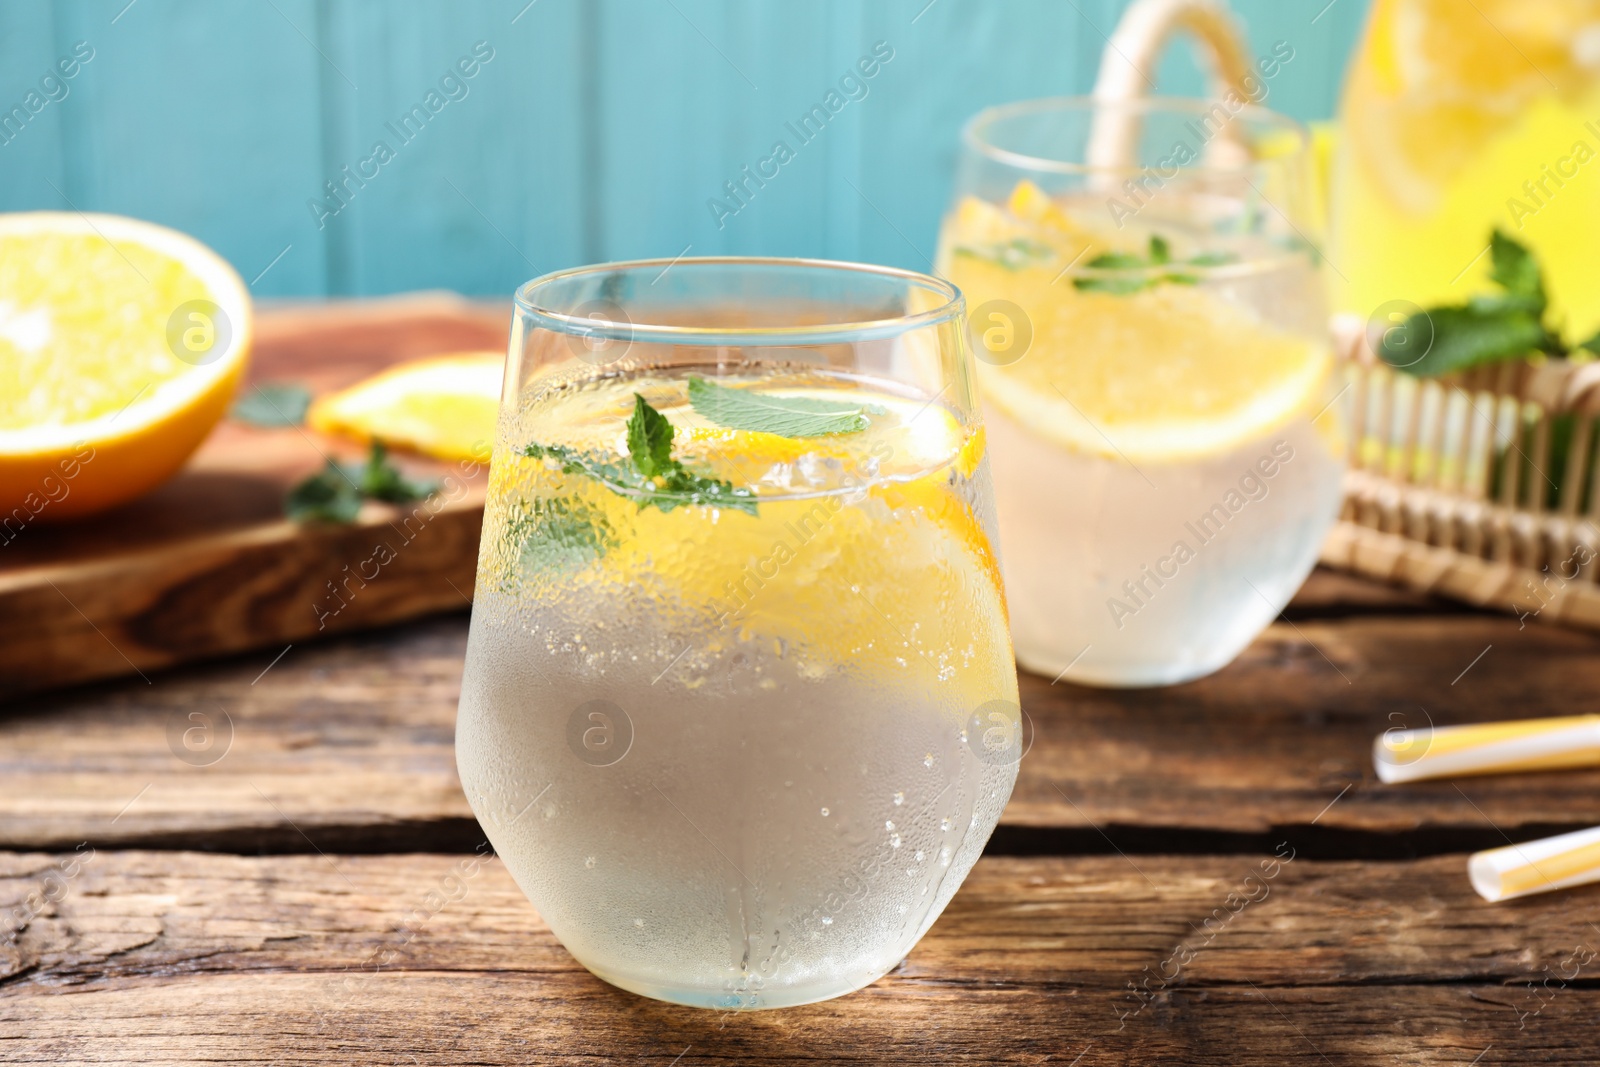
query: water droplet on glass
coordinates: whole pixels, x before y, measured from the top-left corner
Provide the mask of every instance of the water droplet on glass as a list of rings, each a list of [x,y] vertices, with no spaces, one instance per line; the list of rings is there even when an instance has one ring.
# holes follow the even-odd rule
[[[948,832],[952,826],[952,820],[948,817],[941,819],[940,826],[941,831]]]
[[[584,864],[587,869],[592,869],[596,866],[597,860],[595,856],[589,856],[585,859]]]
[[[821,918],[821,923],[824,925],[831,925],[833,922],[833,918],[830,916],[825,916]]]
[[[636,917],[633,921],[634,926],[641,929],[644,925],[644,920],[640,917]]]
[[[823,817],[827,817],[830,813],[829,807],[823,807],[820,809],[820,813]]]
[[[896,791],[893,795],[892,799],[894,804],[898,806],[902,805],[905,798],[903,792]]]
[[[920,849],[915,852],[914,857],[916,861],[921,862],[924,858],[924,851]]]
[[[945,847],[940,850],[940,861],[941,865],[946,866],[950,864],[952,856],[950,848]]]
[[[897,833],[895,833],[890,835],[890,843],[892,848],[898,849],[901,845],[902,841],[901,836]]]
[[[932,768],[934,766],[935,758],[931,752],[924,755],[923,765],[928,768]]]
[[[885,829],[888,831],[892,831],[896,829],[895,823],[891,820],[885,821]]]

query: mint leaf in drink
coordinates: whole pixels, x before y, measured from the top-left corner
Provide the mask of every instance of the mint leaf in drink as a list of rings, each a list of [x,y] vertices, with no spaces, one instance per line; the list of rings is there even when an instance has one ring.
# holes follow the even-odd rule
[[[556,496],[513,502],[506,528],[506,536],[514,547],[523,571],[562,570],[579,567],[601,557],[617,544],[618,539],[604,512],[581,498]]]
[[[723,509],[739,510],[751,515],[757,515],[756,500],[750,490],[735,487],[729,482],[692,473],[679,464],[655,490],[644,490],[644,500],[665,512],[684,505],[708,506]]]
[[[1006,241],[987,244],[953,247],[953,255],[975,258],[1012,271],[1046,262],[1055,255],[1055,250],[1050,244],[1022,237]]]
[[[862,431],[870,424],[866,410],[860,403],[816,398],[780,396],[721,386],[699,377],[688,379],[688,394],[691,405],[697,413],[720,426],[733,429],[769,433],[790,438],[826,436]]]
[[[302,424],[311,401],[311,394],[305,387],[296,383],[260,383],[255,385],[232,405],[229,414],[234,420],[261,427],[270,428],[297,426]]]
[[[734,487],[730,482],[692,472],[670,454],[675,430],[668,419],[635,393],[635,411],[628,424],[630,462],[614,461],[599,455],[559,445],[529,444],[523,448],[522,455],[557,463],[564,474],[588,476],[614,492],[637,501],[640,508],[654,506],[665,512],[684,505],[705,506],[757,514],[757,497],[750,489]]]
[[[1206,267],[1223,265],[1234,261],[1236,257],[1228,253],[1214,252],[1200,254],[1184,260],[1173,260],[1169,241],[1158,235],[1151,235],[1146,254],[1113,251],[1101,253],[1084,264],[1089,269],[1107,271],[1105,275],[1090,275],[1075,277],[1073,283],[1078,290],[1123,295],[1139,292],[1160,284],[1196,285],[1200,282],[1197,275],[1176,269],[1164,271],[1154,269],[1162,267]],[[1131,272],[1127,274],[1108,273],[1116,271]]]
[[[671,456],[674,429],[670,421],[646,402],[643,397],[635,393],[635,410],[628,423],[627,436],[629,451],[634,465],[644,478],[652,478],[665,473],[674,465]]]

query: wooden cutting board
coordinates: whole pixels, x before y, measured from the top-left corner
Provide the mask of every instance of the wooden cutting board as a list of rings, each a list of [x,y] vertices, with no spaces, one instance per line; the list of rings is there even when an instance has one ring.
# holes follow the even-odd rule
[[[298,525],[283,518],[282,499],[292,484],[322,468],[326,457],[358,461],[366,448],[303,428],[260,428],[225,419],[176,478],[130,505],[77,521],[49,524],[45,514],[0,546],[0,702],[26,692],[122,675],[144,675],[181,662],[259,648],[264,669],[288,644],[468,605],[472,593],[485,481],[483,469],[396,455],[397,464],[413,476],[456,479],[432,502],[399,506],[368,502],[353,525]],[[510,306],[476,303],[448,294],[419,294],[399,298],[258,310],[256,346],[244,391],[259,382],[293,381],[319,394],[350,384],[398,361],[464,348],[506,350]]]

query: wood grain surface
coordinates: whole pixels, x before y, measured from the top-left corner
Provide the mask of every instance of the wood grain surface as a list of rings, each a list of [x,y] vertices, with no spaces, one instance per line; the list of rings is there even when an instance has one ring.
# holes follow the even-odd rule
[[[472,592],[485,477],[477,467],[401,458],[399,464],[415,477],[449,477],[442,495],[414,505],[366,504],[357,522],[347,526],[296,524],[282,518],[287,488],[320,468],[329,457],[355,461],[365,449],[300,428],[262,428],[224,420],[175,479],[130,505],[71,523],[33,523],[0,547],[0,694],[13,695],[104,677],[139,676],[173,664],[391,622],[458,606]],[[262,311],[246,391],[263,381],[297,381],[318,394],[340,388],[399,360],[455,349],[504,349],[509,311],[439,294],[305,309],[292,307]],[[373,565],[380,544],[394,561]]]
[[[1388,864],[1307,861],[1286,848],[1270,869],[1255,857],[984,858],[940,920],[895,971],[863,992],[824,1004],[750,1016],[679,1009],[618,992],[589,975],[562,949],[496,859],[441,855],[244,857],[183,853],[0,854],[0,907],[30,916],[0,953],[0,1060],[156,1062],[473,1063],[615,1062],[1374,1063],[1464,1064],[1488,1050],[1493,1062],[1589,1063],[1599,997],[1585,971],[1600,954],[1600,935],[1568,898],[1541,898],[1510,907],[1485,905],[1467,889],[1459,856]]]
[[[1159,690],[1095,690],[1022,674],[1022,700],[1035,736],[993,848],[1014,853],[1265,851],[1289,827],[1316,856],[1362,858],[1460,851],[1600,823],[1600,770],[1383,786],[1371,773],[1370,745],[1386,728],[1600,711],[1599,637],[1484,613],[1415,614],[1415,602],[1349,600],[1347,578],[1318,571],[1284,621],[1273,626],[1233,664],[1207,680]],[[319,848],[348,851],[469,849],[481,839],[456,777],[452,741],[467,624],[458,614],[379,633],[274,648],[143,682],[133,679],[19,701],[0,727],[0,848],[72,848],[90,827],[101,845],[300,851],[307,833]],[[168,730],[197,724],[213,729],[222,753],[197,765],[176,758]]]
[[[451,745],[467,621],[465,610],[360,633],[303,639],[218,660],[7,701],[0,724],[0,1062],[38,1064],[661,1064],[1064,1064],[1388,1065],[1591,1064],[1600,1034],[1600,886],[1489,906],[1469,889],[1465,851],[1600,822],[1600,771],[1582,771],[1383,786],[1370,773],[1370,743],[1384,728],[1600,710],[1600,637],[1482,612],[1319,570],[1285,612],[1234,664],[1204,681],[1162,690],[1094,690],[1024,674],[1021,697],[1036,730],[1015,793],[989,848],[942,917],[895,971],[863,991],[822,1004],[743,1016],[655,1003],[608,987],[573,961],[492,856],[461,794]]]

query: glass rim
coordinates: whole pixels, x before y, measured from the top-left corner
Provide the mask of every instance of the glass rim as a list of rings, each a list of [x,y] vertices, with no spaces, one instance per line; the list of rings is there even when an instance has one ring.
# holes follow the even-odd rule
[[[1248,102],[1233,110],[1221,97],[1177,96],[1145,96],[1113,100],[1087,95],[1034,98],[992,106],[977,112],[962,125],[961,139],[964,146],[996,162],[1019,169],[1072,175],[1141,174],[1149,169],[1149,165],[1104,165],[1038,156],[1005,148],[985,137],[985,128],[999,121],[1030,113],[1077,111],[1092,114],[1098,111],[1124,111],[1140,114],[1166,113],[1195,116],[1209,113],[1218,105],[1229,109],[1231,121],[1242,119],[1278,128],[1293,135],[1295,144],[1291,149],[1236,165],[1219,165],[1202,161],[1183,168],[1187,172],[1210,175],[1243,174],[1262,163],[1310,156],[1313,138],[1306,124],[1280,112]]]
[[[795,257],[757,256],[680,257],[674,258],[648,258],[592,264],[546,273],[520,285],[514,295],[514,306],[544,328],[556,332],[589,338],[663,344],[754,347],[792,347],[883,339],[956,319],[964,313],[966,299],[957,287],[941,278],[907,269],[845,261]],[[658,271],[658,277],[673,269],[693,269],[717,266],[797,269],[819,273],[832,272],[898,280],[940,298],[935,307],[882,319],[758,327],[744,326],[729,327],[657,324],[610,320],[558,311],[537,302],[539,291],[557,283],[589,275],[600,276],[630,271]]]

